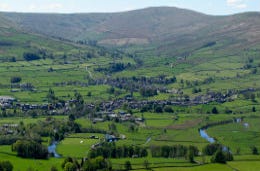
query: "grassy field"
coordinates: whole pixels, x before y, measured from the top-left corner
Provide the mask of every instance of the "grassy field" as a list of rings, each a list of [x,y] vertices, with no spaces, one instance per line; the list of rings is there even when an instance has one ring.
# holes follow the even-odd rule
[[[255,146],[260,149],[260,143],[259,145],[260,140],[260,136],[259,127],[260,122],[259,118],[247,118],[241,123],[234,123],[221,126],[212,127],[207,131],[211,136],[216,137],[218,141],[226,145],[227,147],[228,145],[235,154],[238,149],[239,149],[241,153],[245,154],[249,154],[252,152],[251,151],[250,147]],[[247,127],[243,124],[247,123],[249,126]]]
[[[152,158],[149,153],[148,158],[133,158],[111,159],[114,169],[120,169],[124,168],[124,164],[127,160],[131,161],[133,169],[144,170],[143,160],[148,160],[153,170],[181,170],[185,171],[208,170],[219,170],[228,171],[234,169],[256,171],[259,169],[259,155],[251,155],[250,148],[251,145],[255,145],[259,148],[259,118],[246,117],[242,123],[234,123],[230,124],[212,127],[207,130],[208,134],[216,139],[225,145],[230,147],[232,152],[234,151],[234,160],[225,165],[221,164],[211,164],[209,163],[204,165],[192,164],[182,158],[177,159],[159,158]],[[148,147],[151,145],[172,145],[176,144],[189,145],[196,145],[200,150],[209,143],[200,136],[198,130],[199,127],[206,123],[219,121],[230,118],[239,117],[239,115],[229,115],[225,114],[211,115],[204,116],[199,114],[171,114],[167,113],[157,114],[148,112],[143,114],[146,120],[144,125],[139,125],[137,131],[133,132],[129,131],[129,123],[114,123],[118,132],[126,136],[126,140],[120,140],[116,143],[118,146],[123,145],[139,145]],[[42,160],[24,159],[17,157],[14,152],[12,152],[10,146],[0,146],[0,158],[3,160],[10,160],[14,165],[14,171],[25,170],[29,168],[37,168],[38,171],[49,170],[51,166],[56,166],[59,170],[64,157],[72,156],[79,159],[87,156],[90,146],[100,141],[99,139],[88,139],[92,135],[98,136],[101,140],[105,134],[89,133],[69,134],[65,139],[60,142],[57,147],[57,152],[63,156],[59,159],[55,158],[51,158],[47,160]],[[108,130],[108,125],[113,123],[111,122],[100,122],[96,124],[92,124],[87,118],[80,118],[75,121],[88,129],[88,127],[98,128],[104,130]],[[17,123],[22,120],[16,118],[2,118],[0,123]],[[38,118],[34,119],[28,118],[23,118],[23,123],[37,123],[38,120],[43,120],[46,118]],[[211,157],[206,157],[206,160],[201,157],[197,157],[196,161],[200,162],[204,161],[209,162]],[[240,154],[238,156],[235,151],[239,146],[240,150]],[[243,123],[248,123],[250,127],[244,128]],[[135,115],[140,117],[142,113],[136,113]],[[61,119],[64,117],[58,116],[57,119]],[[178,116],[178,120],[175,120],[176,116]],[[151,140],[147,141],[149,137]]]
[[[46,101],[46,95],[50,87],[55,91],[56,96],[62,99],[67,100],[71,98],[76,90],[82,93],[87,102],[92,102],[96,100],[107,100],[116,97],[106,92],[109,86],[105,85],[91,86],[82,86],[82,83],[88,83],[88,78],[96,79],[99,78],[105,79],[110,77],[114,78],[121,77],[145,76],[147,77],[163,75],[170,76],[176,76],[178,82],[167,86],[168,90],[175,89],[181,89],[183,93],[192,97],[196,95],[192,93],[193,86],[186,86],[185,81],[202,81],[208,78],[213,78],[215,82],[199,85],[202,91],[200,94],[204,94],[208,91],[225,92],[230,89],[234,90],[238,90],[250,88],[258,88],[260,77],[259,71],[254,74],[251,74],[253,68],[258,69],[260,60],[256,57],[257,54],[249,50],[248,54],[239,54],[226,56],[225,54],[219,51],[215,54],[211,53],[211,49],[205,49],[196,51],[184,61],[177,61],[176,57],[162,56],[158,57],[148,52],[141,55],[142,66],[135,68],[135,67],[107,75],[101,72],[96,72],[94,68],[108,66],[112,62],[131,63],[133,66],[137,64],[135,59],[123,54],[121,58],[112,58],[111,53],[107,52],[104,56],[99,55],[100,49],[96,47],[82,46],[37,36],[28,34],[23,34],[13,30],[6,30],[0,34],[4,37],[4,41],[11,42],[11,46],[3,46],[0,50],[0,60],[9,59],[13,57],[17,58],[16,62],[4,61],[0,63],[0,95],[9,95],[14,97],[22,102],[39,103]],[[34,86],[35,91],[19,91],[12,92],[10,86],[10,79],[14,76],[20,76],[22,79],[21,83],[30,83]],[[49,58],[32,61],[24,61],[22,56],[24,52],[34,52],[42,49],[53,54],[54,58]],[[151,100],[167,100],[172,94],[160,93],[156,96],[148,98]],[[54,84],[62,82],[79,82],[79,84],[58,86]],[[250,64],[252,68],[243,68],[248,62],[249,58],[253,60]],[[91,52],[96,57],[86,58],[86,54]],[[121,98],[130,92],[121,91]],[[140,93],[135,93],[135,98],[140,99]],[[66,55],[66,64],[64,61],[63,55]],[[54,72],[47,72],[51,67]],[[90,91],[93,96],[86,96]],[[184,85],[180,84],[181,80],[184,80]],[[11,36],[7,36],[9,31]],[[25,46],[22,42],[27,42]],[[196,62],[200,59],[201,63]]]
[[[89,137],[92,135],[98,136],[100,138],[104,138],[104,135],[102,134],[88,134],[82,133],[84,134],[71,134],[71,135],[67,137],[58,144],[57,153],[61,155],[63,156],[61,157],[67,157],[72,156],[78,158],[83,158],[87,156],[88,154],[88,152],[92,145],[96,144],[97,143],[101,141],[98,139],[90,139]]]
[[[51,158],[47,160],[41,160],[29,159],[25,159],[18,157],[17,157],[15,153],[11,151],[11,146],[0,146],[0,160],[8,160],[12,163],[14,167],[14,171],[25,171],[31,169],[36,169],[39,171],[45,171],[50,170],[52,166],[54,166],[60,170],[61,170],[61,164],[63,160],[64,159]]]

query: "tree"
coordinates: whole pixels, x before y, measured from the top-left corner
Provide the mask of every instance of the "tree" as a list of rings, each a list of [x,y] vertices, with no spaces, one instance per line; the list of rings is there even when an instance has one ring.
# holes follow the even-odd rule
[[[65,164],[64,171],[77,171],[77,166],[74,164],[70,162],[68,162]]]
[[[193,146],[189,146],[188,152],[187,155],[188,160],[192,163],[196,162],[194,160],[194,156],[198,156],[199,151],[197,147]]]
[[[134,124],[129,124],[128,129],[129,132],[135,132],[136,131],[135,126]]]
[[[23,58],[27,61],[37,60],[41,58],[40,57],[38,54],[32,53],[24,53],[23,56]]]
[[[117,128],[115,124],[116,123],[110,123],[112,124],[108,124],[109,130],[113,132],[117,132]]]
[[[157,106],[155,109],[155,112],[158,113],[162,113],[163,112],[163,108],[161,106]]]
[[[143,164],[146,170],[150,170],[150,164],[148,160],[144,160],[144,163]]]
[[[164,108],[164,112],[173,113],[174,112],[171,106],[165,106]]]
[[[10,60],[10,62],[16,62],[16,58],[15,57],[11,57]]]
[[[58,169],[54,166],[52,166],[50,170],[51,171],[58,171]]]
[[[132,169],[131,162],[130,161],[126,161],[124,165],[125,169],[126,171],[127,169],[127,171]]]
[[[107,89],[107,92],[110,94],[114,94],[115,90],[115,88],[114,87],[109,87],[111,88]]]
[[[233,155],[230,151],[229,148],[227,152],[226,150],[224,153],[226,160],[227,161],[233,161]]]
[[[257,150],[256,146],[252,146],[251,148],[253,156],[254,155],[258,155],[258,148]]]
[[[112,168],[111,163],[107,160],[106,160],[101,156],[91,159],[86,160],[83,165],[82,170],[85,171],[90,171],[103,170],[101,169],[107,170],[111,170]]]
[[[84,100],[82,95],[77,91],[75,91],[74,96],[77,102],[77,105],[83,105],[84,104]]]
[[[0,163],[0,171],[12,171],[13,170],[13,166],[10,161],[3,161],[1,162]]]
[[[47,95],[47,98],[49,103],[54,103],[56,98],[55,95],[54,91],[53,91],[50,87]]]
[[[216,107],[213,107],[212,112],[214,114],[218,114],[218,111]]]
[[[256,97],[254,93],[252,93],[250,97],[252,102],[256,102],[256,98],[255,100]]]
[[[257,73],[257,69],[255,68],[254,67],[251,71],[251,74],[256,74]]]
[[[236,155],[239,155],[241,150],[239,146],[236,150]]]
[[[220,149],[217,151],[216,152],[211,159],[211,162],[214,163],[226,163],[226,158],[222,150]]]
[[[213,155],[217,150],[222,148],[222,145],[217,143],[212,143],[214,144],[209,144],[205,147],[203,149],[203,153],[206,155]]]
[[[10,82],[13,83],[17,83],[21,82],[22,78],[18,76],[14,76],[13,78],[12,76]]]
[[[73,159],[70,157],[66,157],[63,161],[61,165],[62,169],[64,169],[64,168],[66,164],[66,163],[71,162],[69,163],[73,163]]]
[[[140,153],[140,157],[145,157],[149,154],[148,153],[146,148],[142,148]]]
[[[75,114],[69,114],[69,121],[74,121],[76,119],[74,115]]]

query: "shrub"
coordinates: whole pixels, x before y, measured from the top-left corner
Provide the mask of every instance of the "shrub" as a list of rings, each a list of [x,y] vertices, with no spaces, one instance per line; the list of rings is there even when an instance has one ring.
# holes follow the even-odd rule
[[[13,165],[8,161],[3,161],[1,162],[0,163],[0,171],[12,171],[13,169]]]
[[[203,153],[206,155],[213,155],[218,149],[222,149],[222,145],[220,144],[214,143],[212,144],[208,144],[205,148],[204,146]]]
[[[173,113],[175,111],[171,108],[173,107],[167,106],[164,107],[164,112]]]
[[[251,148],[253,156],[254,155],[258,155],[258,148],[257,150],[256,146],[252,146]]]
[[[216,107],[213,107],[212,112],[214,114],[218,114],[218,111]]]
[[[23,58],[27,61],[37,60],[41,58],[40,57],[38,54],[30,53],[24,53],[23,56]]]
[[[11,83],[17,83],[21,82],[22,79],[20,78],[22,77],[16,76],[12,77],[11,78]]]
[[[126,161],[124,165],[126,171],[127,170],[131,170],[132,169],[131,162],[130,161]]]
[[[226,158],[222,150],[219,149],[213,156],[211,159],[211,162],[214,163],[226,163]]]

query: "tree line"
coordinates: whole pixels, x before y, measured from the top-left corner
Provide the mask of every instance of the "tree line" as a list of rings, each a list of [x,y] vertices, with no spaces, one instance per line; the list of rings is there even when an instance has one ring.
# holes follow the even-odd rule
[[[22,140],[21,140],[16,141],[12,146],[12,151],[16,151],[17,152],[17,156],[25,158],[45,159],[48,158],[48,151],[47,147],[37,142],[33,141]]]
[[[198,156],[199,155],[199,151],[197,147],[193,146],[176,145],[168,146],[170,145],[166,145],[162,146],[150,146],[151,153],[152,157],[159,157],[170,158],[183,157],[187,157],[188,154],[191,153],[190,155],[194,156]]]
[[[89,153],[89,157],[92,158],[99,157],[97,156],[102,156],[105,158],[117,158],[134,157],[146,157],[148,154],[148,152],[146,148],[145,147],[137,146],[129,146],[125,145],[121,146],[116,146],[115,143],[103,143],[102,145],[91,149]]]

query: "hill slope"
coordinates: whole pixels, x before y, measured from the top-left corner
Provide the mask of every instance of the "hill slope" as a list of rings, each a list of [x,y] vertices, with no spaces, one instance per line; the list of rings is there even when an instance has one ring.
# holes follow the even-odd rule
[[[9,13],[2,14],[25,30],[50,36],[63,38],[76,41],[81,40],[97,40],[100,44],[107,45],[115,45],[120,46],[134,44],[143,45],[148,44],[156,47],[156,51],[171,54],[179,54],[186,53],[212,43],[218,43],[224,46],[235,45],[238,47],[242,45],[247,47],[257,44],[260,40],[260,13],[246,13],[229,16],[210,16],[192,11],[171,7],[158,7],[119,13],[67,14],[31,14]]]
[[[4,15],[25,29],[44,34],[72,39],[80,39],[89,38],[90,34],[96,33],[102,40],[112,38],[116,39],[123,38],[141,38],[149,40],[157,39],[171,33],[177,32],[181,29],[182,34],[196,30],[197,30],[203,26],[209,21],[214,22],[211,16],[207,16],[196,12],[174,8],[162,7],[164,8],[148,8],[146,9],[120,13],[80,14],[35,14],[13,13],[5,13]]]
[[[1,65],[6,67],[2,73],[4,93],[9,91],[10,78],[15,75],[9,68],[13,68],[16,72],[20,72],[22,77],[32,83],[40,91],[47,91],[49,86],[54,84],[62,97],[70,85],[85,86],[95,84],[107,83],[106,79],[115,78],[144,76],[145,77],[156,77],[164,75],[168,77],[176,76],[178,84],[169,85],[167,89],[183,89],[184,94],[191,94],[193,87],[200,85],[204,94],[209,90],[220,91],[224,92],[231,89],[241,90],[251,88],[258,88],[260,77],[259,71],[260,63],[260,13],[246,13],[229,16],[209,16],[196,12],[175,8],[165,8],[151,8],[121,13],[97,14],[35,14],[1,13],[0,17],[1,23],[0,33],[2,45],[0,47],[0,60],[6,62]],[[24,70],[23,52],[41,53],[47,51],[47,61],[40,61],[28,62],[29,67],[28,74]],[[95,39],[99,44],[119,45],[115,48],[121,48],[131,54],[125,54],[113,49],[110,53],[101,48],[88,46],[83,42]],[[30,80],[31,66],[36,71],[42,69],[36,77],[43,80]],[[17,58],[20,70],[12,64],[12,57]],[[69,41],[80,41],[85,45],[77,45]],[[52,79],[44,79],[47,73]],[[170,95],[157,97],[167,99]],[[55,72],[47,72],[52,68]],[[104,94],[104,86],[100,90]],[[59,88],[64,85],[64,89]],[[7,78],[6,73],[10,74]]]

